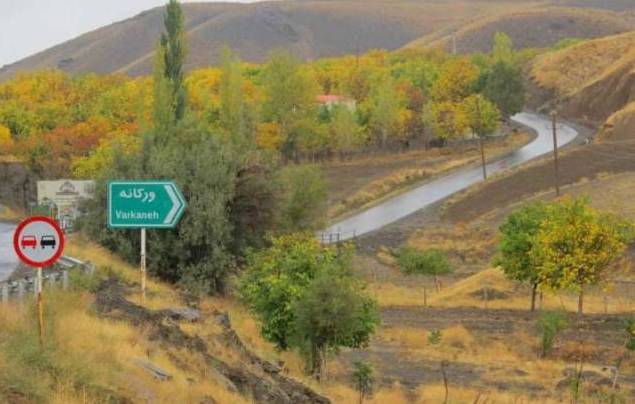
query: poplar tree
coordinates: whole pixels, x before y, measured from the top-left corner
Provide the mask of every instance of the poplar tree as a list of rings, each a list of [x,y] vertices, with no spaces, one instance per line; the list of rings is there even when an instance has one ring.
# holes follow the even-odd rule
[[[160,46],[163,57],[163,75],[169,84],[174,122],[180,121],[183,117],[185,113],[186,103],[186,91],[184,85],[184,78],[183,67],[185,60],[187,50],[187,46],[184,31],[184,19],[182,10],[180,4],[177,0],[170,0],[166,7],[166,13],[164,19],[165,32],[161,34],[160,42]]]

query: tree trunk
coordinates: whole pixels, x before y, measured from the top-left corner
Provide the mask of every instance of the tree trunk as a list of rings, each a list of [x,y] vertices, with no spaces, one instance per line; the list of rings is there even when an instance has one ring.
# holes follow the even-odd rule
[[[434,278],[435,283],[437,291],[438,294],[441,290],[441,286],[437,275],[435,275]]]
[[[584,292],[582,288],[580,291],[578,303],[578,314],[581,315],[583,314],[583,306]]]
[[[538,284],[534,282],[532,290],[531,307],[531,312],[534,312],[535,310],[536,296],[537,292],[537,288]]]

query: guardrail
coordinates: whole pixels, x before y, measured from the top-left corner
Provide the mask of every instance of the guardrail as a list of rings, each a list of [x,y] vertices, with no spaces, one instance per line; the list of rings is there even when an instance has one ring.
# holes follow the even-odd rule
[[[75,270],[80,270],[90,274],[95,273],[95,266],[89,262],[84,262],[75,258],[66,256],[61,258],[51,271],[46,271],[43,275],[43,287],[48,288],[60,287],[64,290],[68,289],[69,285],[69,272]],[[0,303],[5,304],[11,299],[23,300],[30,294],[37,294],[36,281],[36,276],[34,274],[20,279],[0,282]]]

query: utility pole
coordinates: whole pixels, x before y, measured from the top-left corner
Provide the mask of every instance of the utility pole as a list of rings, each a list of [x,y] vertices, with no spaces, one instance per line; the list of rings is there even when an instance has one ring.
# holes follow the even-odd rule
[[[559,170],[558,159],[558,154],[557,131],[557,110],[553,109],[551,113],[552,121],[553,142],[554,148],[553,150],[554,154],[554,179],[555,183],[556,197],[560,197],[560,191],[558,175]]]
[[[452,54],[455,55],[457,54],[456,37],[456,30],[453,30],[452,37]]]
[[[481,155],[482,165],[483,179],[486,180],[487,178],[486,163],[484,147],[483,140],[482,131],[483,133],[482,126],[482,119],[480,105],[480,99],[477,98],[476,102],[477,112],[479,123],[478,127],[477,134],[479,141]]]

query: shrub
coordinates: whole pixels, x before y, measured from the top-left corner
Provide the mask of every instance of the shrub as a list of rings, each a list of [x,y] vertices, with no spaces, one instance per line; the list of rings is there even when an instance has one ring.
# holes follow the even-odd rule
[[[433,345],[437,345],[441,342],[442,338],[442,333],[439,329],[434,329],[429,333],[428,338],[428,342]]]
[[[404,273],[409,274],[440,275],[450,273],[452,269],[444,253],[437,249],[431,249],[422,251],[412,247],[402,247],[397,254],[397,261],[400,268]]]
[[[556,338],[559,333],[566,328],[568,323],[566,315],[564,313],[555,311],[547,311],[542,314],[538,321],[541,338],[541,355],[544,357],[548,355],[552,349]]]
[[[373,369],[371,365],[367,363],[361,361],[357,361],[353,363],[354,368],[351,375],[352,379],[359,394],[359,404],[363,403],[365,397],[366,397],[372,393],[373,379]]]

